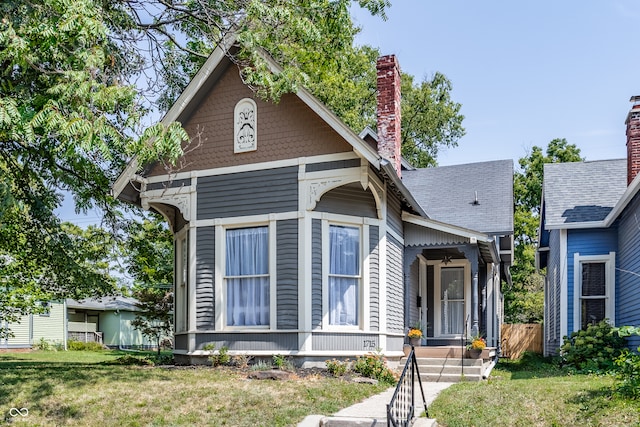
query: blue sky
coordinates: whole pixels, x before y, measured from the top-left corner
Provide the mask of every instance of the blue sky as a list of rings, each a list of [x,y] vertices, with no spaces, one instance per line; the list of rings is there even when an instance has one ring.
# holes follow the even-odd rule
[[[440,166],[478,161],[523,157],[534,144],[545,148],[553,138],[565,138],[580,148],[583,156],[590,160],[626,157],[624,120],[631,106],[629,98],[640,93],[640,0],[541,0],[529,2],[512,1],[412,0],[393,0],[386,22],[354,8],[355,22],[363,28],[357,43],[378,47],[382,54],[396,54],[402,70],[421,79],[439,70],[451,80],[453,86],[452,99],[462,104],[466,134],[459,142],[459,146],[442,152],[438,159]]]

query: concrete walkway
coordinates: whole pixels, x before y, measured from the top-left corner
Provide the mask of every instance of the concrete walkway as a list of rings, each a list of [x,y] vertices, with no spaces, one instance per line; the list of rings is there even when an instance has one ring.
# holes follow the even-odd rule
[[[309,415],[302,422],[298,424],[298,427],[315,427],[322,426],[326,427],[343,426],[381,426],[386,425],[387,421],[386,415],[387,405],[390,401],[396,388],[392,387],[383,392],[351,406],[343,409],[334,414],[330,417],[323,415]],[[427,405],[431,404],[440,392],[453,384],[444,382],[422,382]],[[423,413],[424,407],[420,393],[419,386],[416,382],[416,414],[419,415]],[[432,422],[430,423],[415,423],[414,426],[421,425],[436,425]]]

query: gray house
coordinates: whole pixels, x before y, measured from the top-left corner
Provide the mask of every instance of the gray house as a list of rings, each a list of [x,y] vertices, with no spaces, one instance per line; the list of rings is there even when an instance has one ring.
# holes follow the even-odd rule
[[[508,279],[508,269],[512,259],[512,161],[500,161],[433,169],[412,169],[400,156],[400,71],[394,55],[378,60],[378,134],[367,129],[359,134],[350,129],[305,89],[283,96],[278,105],[260,100],[241,80],[238,68],[228,57],[225,45],[218,46],[164,118],[165,122],[179,121],[201,143],[182,158],[182,169],[168,173],[159,164],[141,165],[134,159],[113,185],[113,194],[123,200],[163,214],[175,235],[175,356],[187,364],[203,357],[206,343],[229,346],[230,353],[248,353],[258,356],[289,355],[301,362],[323,361],[328,357],[354,357],[380,348],[391,360],[402,357],[408,326],[419,323],[428,333],[423,345],[459,345],[461,337],[479,333],[487,337],[489,346],[498,347],[502,307],[501,282]],[[275,73],[280,68],[267,57]]]
[[[584,328],[589,324],[606,319],[616,326],[629,325],[640,327],[640,176],[640,97],[632,97],[633,106],[627,117],[627,159],[620,159],[545,165],[537,262],[539,268],[546,268],[544,325],[545,331],[544,351],[546,355],[556,354],[562,344],[563,337]],[[629,345],[633,350],[640,345],[640,336],[629,339]]]

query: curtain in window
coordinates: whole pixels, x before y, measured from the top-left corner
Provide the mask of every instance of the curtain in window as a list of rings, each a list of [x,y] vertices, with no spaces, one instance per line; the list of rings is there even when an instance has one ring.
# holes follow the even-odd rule
[[[441,333],[444,335],[459,334],[464,334],[464,268],[459,268],[442,268],[441,273]]]
[[[269,311],[270,299],[269,295],[268,254],[268,227],[251,228],[227,230],[226,235],[226,265],[227,287],[227,326],[252,326],[269,324]]]
[[[350,227],[330,226],[329,239],[330,258],[329,267],[329,324],[334,325],[357,325],[359,305],[360,245],[359,229]]]

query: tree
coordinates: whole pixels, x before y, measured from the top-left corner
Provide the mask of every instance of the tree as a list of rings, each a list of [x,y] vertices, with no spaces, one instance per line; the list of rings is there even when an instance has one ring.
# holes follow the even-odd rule
[[[162,289],[150,287],[134,289],[133,296],[138,299],[136,306],[141,310],[136,313],[135,319],[131,323],[133,327],[137,329],[146,337],[156,343],[158,357],[160,356],[161,344],[162,338],[168,336],[172,333],[173,327],[173,293],[168,289]]]
[[[548,145],[545,152],[541,147],[534,146],[527,156],[519,159],[520,170],[514,173],[514,254],[515,262],[511,269],[514,286],[505,292],[505,320],[509,323],[530,323],[543,321],[543,294],[544,278],[535,272],[535,255],[538,229],[540,222],[540,206],[542,195],[544,163],[554,163],[584,161],[580,156],[580,150],[575,144],[570,144],[564,139],[553,139]]]
[[[128,236],[124,243],[122,252],[127,266],[127,272],[134,278],[133,296],[139,300],[137,306],[140,310],[131,324],[148,338],[156,343],[159,356],[162,338],[168,336],[173,331],[173,319],[174,301],[172,289],[173,277],[173,236],[162,219],[158,216],[153,215],[141,222],[132,222],[128,228]]]

